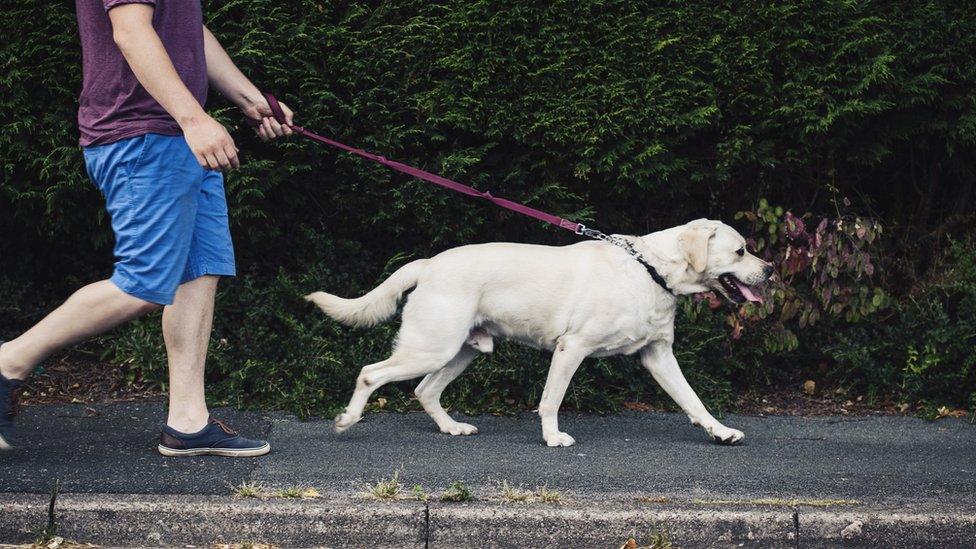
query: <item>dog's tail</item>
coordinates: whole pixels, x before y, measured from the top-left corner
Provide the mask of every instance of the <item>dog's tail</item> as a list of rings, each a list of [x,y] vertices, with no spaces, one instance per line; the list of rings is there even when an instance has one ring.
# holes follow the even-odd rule
[[[328,315],[337,321],[347,325],[359,327],[369,327],[374,326],[388,319],[396,312],[398,300],[404,292],[414,287],[428,260],[420,259],[407,264],[396,271],[387,279],[371,291],[359,298],[347,299],[323,292],[315,292],[306,296],[305,299],[313,303]]]

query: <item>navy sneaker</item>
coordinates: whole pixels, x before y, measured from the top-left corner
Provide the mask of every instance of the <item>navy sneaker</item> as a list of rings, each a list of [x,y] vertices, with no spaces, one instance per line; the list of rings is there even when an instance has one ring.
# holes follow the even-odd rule
[[[251,457],[264,455],[270,452],[270,444],[265,441],[253,440],[242,437],[220,420],[210,418],[208,423],[200,432],[189,434],[182,433],[165,425],[160,436],[159,453],[167,457],[212,455],[228,457]]]
[[[21,380],[7,379],[0,373],[0,451],[8,451],[13,449],[15,444],[14,429],[13,420],[16,414],[17,408],[17,401],[25,383]],[[0,341],[0,347],[5,342]]]

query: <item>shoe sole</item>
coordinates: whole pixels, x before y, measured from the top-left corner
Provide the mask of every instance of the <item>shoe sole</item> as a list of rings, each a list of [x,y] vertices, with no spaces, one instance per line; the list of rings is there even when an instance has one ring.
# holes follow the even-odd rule
[[[14,446],[13,446],[6,441],[2,435],[0,435],[0,451],[10,451],[14,449]]]
[[[255,457],[265,455],[269,453],[271,449],[270,444],[266,444],[260,447],[251,449],[241,450],[221,448],[206,448],[188,449],[184,450],[169,448],[159,444],[157,448],[160,454],[167,457],[180,457],[209,456],[207,455],[226,457]]]

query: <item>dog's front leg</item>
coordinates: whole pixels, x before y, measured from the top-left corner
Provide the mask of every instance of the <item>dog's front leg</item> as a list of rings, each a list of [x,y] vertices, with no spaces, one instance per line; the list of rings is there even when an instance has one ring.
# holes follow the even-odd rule
[[[558,412],[570,381],[584,358],[589,354],[589,350],[582,347],[568,338],[563,338],[558,342],[554,352],[544,391],[541,398],[539,409],[544,439],[549,447],[555,447],[560,446],[565,447],[573,445],[576,441],[568,433],[558,431]]]
[[[715,419],[708,411],[685,379],[673,354],[670,340],[653,343],[644,348],[641,353],[642,364],[649,370],[654,378],[659,384],[683,410],[694,424],[703,427],[714,441],[725,444],[735,444],[743,440],[745,435],[740,431],[726,427]]]

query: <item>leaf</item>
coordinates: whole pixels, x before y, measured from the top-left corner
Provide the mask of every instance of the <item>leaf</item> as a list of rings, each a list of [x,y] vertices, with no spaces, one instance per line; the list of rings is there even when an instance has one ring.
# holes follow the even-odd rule
[[[813,395],[816,391],[816,383],[812,380],[806,380],[803,384],[803,392],[808,395]]]

